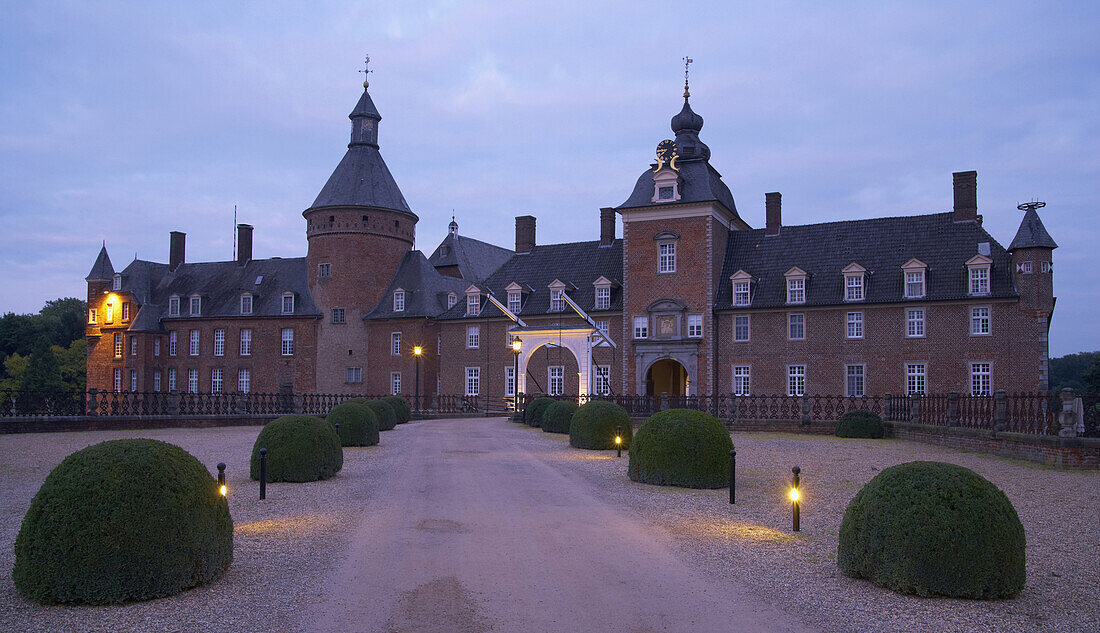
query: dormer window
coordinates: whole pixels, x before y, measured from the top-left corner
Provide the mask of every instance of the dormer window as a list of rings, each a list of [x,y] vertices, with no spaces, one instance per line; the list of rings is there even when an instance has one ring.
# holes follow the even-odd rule
[[[448,294],[447,299],[447,305],[448,309],[454,306],[457,302],[457,295],[453,292]]]
[[[508,291],[508,310],[517,315],[521,310],[522,294],[519,290]]]
[[[282,314],[293,314],[295,310],[295,302],[294,293],[283,293],[282,300]]]
[[[992,262],[991,258],[979,253],[966,262],[969,272],[969,294],[973,296],[990,295],[990,271]]]
[[[809,274],[797,267],[792,267],[785,275],[787,287],[787,304],[801,304],[806,302],[806,281]]]
[[[904,290],[904,298],[911,299],[925,297],[927,292],[926,281],[927,265],[921,261],[914,258],[902,265],[903,273],[905,279]]]
[[[240,315],[251,315],[253,310],[253,298],[251,294],[243,294],[240,298]]]
[[[399,289],[394,292],[393,299],[393,310],[396,312],[403,312],[405,309],[405,292]]]
[[[169,315],[174,317],[180,315],[180,296],[171,296],[169,300]]]
[[[552,289],[550,292],[550,312],[563,312],[565,307],[565,302],[562,296],[564,291],[561,289]]]
[[[112,290],[117,291],[121,290],[122,282],[122,277],[120,273],[114,273],[112,281]]]
[[[480,313],[481,303],[480,292],[476,286],[471,286],[467,291],[467,299],[466,316],[476,316]]]
[[[610,287],[597,287],[595,291],[596,292],[595,301],[595,310],[606,310],[610,308],[610,299],[611,291]]]
[[[858,264],[853,262],[842,270],[845,280],[845,295],[844,300],[848,302],[856,302],[865,300],[865,283],[866,269]]]
[[[663,169],[653,175],[654,185],[654,194],[651,201],[657,203],[662,203],[675,202],[681,199],[679,188],[679,177],[677,173],[670,169]]]
[[[730,277],[733,288],[733,305],[742,307],[751,305],[751,284],[752,278],[750,274],[743,270],[740,270]]]
[[[190,297],[190,316],[201,316],[201,297],[196,295]]]

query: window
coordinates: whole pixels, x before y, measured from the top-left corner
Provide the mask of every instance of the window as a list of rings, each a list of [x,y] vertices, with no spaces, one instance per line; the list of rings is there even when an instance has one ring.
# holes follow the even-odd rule
[[[557,395],[562,395],[564,391],[564,366],[550,366],[548,369],[548,394],[552,396]]]
[[[789,340],[801,340],[805,338],[805,318],[803,313],[788,314],[789,325],[788,330]]]
[[[925,273],[923,271],[905,272],[906,279],[905,290],[907,298],[921,298],[925,296]]]
[[[865,394],[865,366],[861,364],[854,364],[850,365],[846,365],[846,396],[851,397],[863,397]]]
[[[242,356],[251,356],[252,333],[252,329],[242,329],[240,332],[240,337],[239,354]]]
[[[97,324],[97,309],[93,308],[89,310],[88,323],[93,325]]]
[[[345,308],[332,308],[331,320],[333,324],[345,324]]]
[[[292,356],[294,352],[294,330],[291,328],[283,328],[281,331],[281,355],[286,356]]]
[[[698,314],[694,315],[688,315],[688,338],[701,338],[703,334],[703,330],[702,315]]]
[[[176,369],[170,368],[168,371],[168,390],[173,393],[176,389],[176,379],[177,375],[176,373]]]
[[[480,310],[480,295],[476,293],[467,294],[467,303],[466,316],[476,316]]]
[[[990,307],[973,307],[971,310],[971,325],[970,334],[973,336],[983,336],[990,335],[991,331],[990,322]]]
[[[863,312],[847,312],[847,330],[846,334],[848,339],[859,339],[863,338]]]
[[[479,347],[480,330],[479,326],[468,326],[467,330],[466,347],[469,349],[474,349]]]
[[[864,298],[864,275],[846,275],[846,288],[845,301],[862,301]]]
[[[448,309],[452,307],[456,304],[457,300],[457,295],[453,293],[449,293],[447,300],[447,305]]]
[[[153,382],[154,392],[160,392],[162,384],[162,374],[160,370],[155,370],[153,374]]]
[[[658,188],[658,200],[672,200],[674,197],[674,188],[671,186],[662,186]]]
[[[253,308],[253,296],[249,294],[245,294],[240,296],[240,315],[251,315]]]
[[[318,278],[327,278],[331,277],[331,267],[330,263],[318,263]]]
[[[516,395],[515,372],[515,367],[505,367],[504,385],[505,395],[507,397],[513,397]]]
[[[401,356],[401,332],[391,332],[391,356]]]
[[[906,366],[906,388],[908,396],[918,394],[923,395],[926,391],[926,363],[908,363]]]
[[[169,316],[179,316],[180,312],[180,298],[177,296],[172,296],[169,300]]]
[[[1051,272],[1052,268],[1052,263],[1044,260],[1041,264],[1041,273],[1047,273]]]
[[[734,366],[734,395],[741,396],[747,396],[751,394],[751,371],[750,366]]]
[[[975,396],[987,396],[992,394],[991,375],[991,363],[987,362],[971,362],[971,394]]]
[[[610,365],[597,365],[595,368],[595,381],[594,390],[597,395],[610,395]]]
[[[346,370],[346,382],[350,384],[358,384],[362,383],[362,367],[348,367]]]
[[[117,291],[121,290],[122,282],[121,273],[114,273],[112,281],[112,290]]]
[[[192,296],[190,299],[190,316],[199,316],[201,313],[201,297],[197,296]]]
[[[806,369],[805,365],[788,365],[788,384],[787,395],[792,396],[805,396]]]
[[[437,335],[437,356],[441,355],[441,335]]]
[[[401,372],[391,372],[391,395],[399,395],[401,392]]]
[[[989,294],[989,273],[990,271],[989,266],[975,266],[970,268],[969,275],[969,289],[971,295],[980,295]]]
[[[294,301],[294,295],[291,293],[285,293],[282,297],[282,314],[293,314],[295,310]]]
[[[750,340],[750,319],[749,315],[734,315],[734,338],[735,342],[744,342]]]
[[[906,337],[925,337],[925,309],[906,309],[907,322]]]
[[[396,312],[403,312],[405,309],[405,292],[402,290],[398,290],[394,292],[393,301],[393,310]]]
[[[605,320],[596,320],[596,329],[604,335],[606,336],[609,335],[609,321]],[[593,341],[594,340],[598,340],[602,341],[601,337],[594,337]]]
[[[643,316],[634,317],[633,325],[634,335],[634,339],[644,339],[648,338],[648,318]]]
[[[198,393],[198,373],[197,369],[188,369],[188,393]]]
[[[117,359],[123,357],[123,342],[121,333],[114,333],[114,357]]]
[[[130,302],[122,302],[122,321],[128,321],[130,318]]]
[[[137,356],[138,344],[138,340],[136,336],[130,336],[130,356]]]
[[[673,273],[676,269],[676,243],[664,243],[659,245],[659,265],[658,272],[663,273]]]
[[[130,386],[129,388],[132,393],[137,391],[137,370],[130,370],[129,374],[130,378]]]
[[[520,291],[508,291],[508,310],[515,314],[520,313],[521,307],[522,295]]]
[[[797,304],[798,303],[805,303],[805,279],[799,278],[795,279],[787,279],[787,303]]]
[[[175,331],[169,331],[169,356],[176,357],[178,350],[178,333]]]
[[[741,281],[737,282],[734,282],[734,305],[739,306],[746,306],[750,305],[750,282],[746,281]]]
[[[189,356],[197,356],[199,353],[199,335],[200,337],[199,330],[194,329],[189,332]]]
[[[562,296],[564,290],[560,289],[551,289],[550,294],[550,312],[562,312],[565,308],[565,302]]]
[[[153,352],[155,357],[159,357],[161,350],[161,339],[157,338],[153,340]]]
[[[122,376],[120,367],[113,370],[113,390],[117,392],[122,390]]]
[[[480,367],[465,367],[465,396],[478,396],[480,391]]]
[[[1021,273],[1026,274],[1030,274],[1033,272],[1032,267],[1032,262],[1026,261],[1021,263],[1019,267]]]
[[[243,393],[250,393],[250,384],[251,380],[250,369],[243,368],[238,371],[238,392]]]
[[[214,343],[213,352],[214,356],[224,356],[225,346],[225,329],[215,329],[214,334]]]
[[[211,370],[211,393],[222,393],[224,380],[224,370],[220,368],[215,368]]]
[[[113,303],[108,303],[106,306],[106,323],[113,323],[114,309]]]
[[[610,301],[611,289],[608,287],[597,287],[595,290],[596,294],[595,301],[595,310],[606,310],[610,308]]]

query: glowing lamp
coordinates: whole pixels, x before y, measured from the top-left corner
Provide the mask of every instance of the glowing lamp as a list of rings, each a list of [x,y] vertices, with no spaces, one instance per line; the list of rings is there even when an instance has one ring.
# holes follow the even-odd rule
[[[616,446],[617,453],[617,457],[621,458],[622,442],[622,425],[617,425],[616,430],[616,434],[614,439]]]
[[[790,500],[795,503],[799,501],[799,490],[795,488],[791,488],[788,495]]]
[[[514,353],[518,354],[521,350],[521,341],[519,338],[515,338],[512,342],[511,346]]]
[[[222,484],[219,489],[220,494],[224,497],[227,496],[227,486],[224,484]]]
[[[792,517],[793,531],[796,532],[800,531],[800,468],[796,466],[792,468],[792,484],[788,495],[792,505]]]
[[[219,492],[223,497],[227,497],[227,487],[225,477],[225,472],[226,465],[223,463],[218,463],[217,466],[218,474],[218,478]]]
[[[414,355],[418,357],[422,355],[423,351],[422,347],[418,345],[414,347],[413,351]]]

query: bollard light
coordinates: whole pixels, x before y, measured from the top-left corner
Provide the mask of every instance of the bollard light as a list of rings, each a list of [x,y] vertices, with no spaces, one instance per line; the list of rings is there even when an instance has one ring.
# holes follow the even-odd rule
[[[227,487],[225,481],[225,472],[226,465],[223,463],[217,463],[218,477],[219,492],[223,497],[227,497]]]
[[[800,468],[796,466],[791,469],[793,475],[791,488],[788,495],[792,505],[792,516],[793,532],[800,532]]]
[[[735,480],[736,472],[736,451],[732,449],[729,453],[730,459],[729,476],[730,474],[730,485],[729,504],[735,504],[736,479]]]
[[[260,479],[259,483],[260,487],[259,494],[261,500],[266,499],[266,456],[267,452],[266,448],[260,448]]]
[[[622,443],[622,425],[617,425],[616,435],[614,439],[616,445],[617,453],[617,457],[621,459]]]

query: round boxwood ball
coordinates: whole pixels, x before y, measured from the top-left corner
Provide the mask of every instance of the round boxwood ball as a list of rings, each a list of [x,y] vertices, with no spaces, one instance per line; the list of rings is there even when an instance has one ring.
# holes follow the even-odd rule
[[[266,477],[268,482],[305,482],[323,480],[331,477],[342,468],[343,460],[341,441],[332,424],[320,418],[306,415],[289,415],[278,418],[264,426],[257,438],[251,456],[250,475],[253,480],[259,480],[260,449],[266,449]]]
[[[397,425],[409,422],[411,418],[411,408],[408,402],[405,398],[398,396],[390,396],[381,399],[387,403],[394,411]]]
[[[882,419],[877,413],[867,410],[854,410],[843,414],[838,421],[834,436],[849,438],[861,438],[880,439],[884,437],[884,427]]]
[[[578,407],[577,403],[570,401],[555,401],[545,409],[542,415],[542,431],[550,433],[569,433],[571,421],[574,414]]]
[[[362,402],[345,401],[331,409],[326,419],[329,423],[334,425],[339,424],[338,431],[342,446],[371,446],[379,444],[379,426],[378,419],[373,410]]]
[[[397,415],[392,406],[383,399],[366,401],[366,405],[374,412],[378,419],[380,431],[386,431],[393,430],[398,423]]]
[[[1019,594],[1025,583],[1025,533],[1016,511],[1004,493],[986,479],[965,467],[939,462],[910,462],[885,469],[862,488],[847,508],[839,532],[838,565],[847,576],[866,579],[901,593],[984,599],[1008,598]]]
[[[679,486],[693,488],[721,488],[729,485],[729,451],[734,449],[729,433],[718,419],[711,415],[700,411],[684,409],[671,409],[651,416],[641,425],[630,446],[628,475],[632,480],[650,484]]]
[[[525,411],[525,421],[529,426],[538,427],[542,425],[542,417],[547,407],[556,402],[553,398],[545,397],[537,397],[527,407]]]
[[[574,415],[569,429],[571,446],[583,449],[604,450],[616,448],[614,440],[618,427],[622,428],[622,449],[629,449],[632,437],[632,423],[624,407],[606,401],[591,401],[580,407]]]
[[[150,439],[127,439],[102,442],[71,454],[49,474],[31,503],[15,542],[14,584],[21,593],[38,602],[103,604],[164,597],[216,579],[228,568],[233,556],[233,524],[225,498],[219,492],[217,483],[201,462],[178,446]]]

